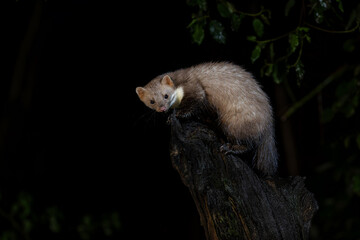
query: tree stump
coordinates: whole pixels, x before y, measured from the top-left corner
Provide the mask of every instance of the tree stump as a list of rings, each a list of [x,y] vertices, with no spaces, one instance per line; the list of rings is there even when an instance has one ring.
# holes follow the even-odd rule
[[[303,177],[291,177],[287,179],[261,179],[249,165],[237,156],[231,155],[226,155],[219,150],[224,141],[208,123],[189,119],[178,119],[174,113],[170,116],[171,128],[170,153],[173,166],[179,173],[184,184],[188,187],[199,213],[201,223],[204,228],[207,240],[263,239],[308,239],[309,231],[312,217],[318,208],[317,203],[313,196],[305,187]]]

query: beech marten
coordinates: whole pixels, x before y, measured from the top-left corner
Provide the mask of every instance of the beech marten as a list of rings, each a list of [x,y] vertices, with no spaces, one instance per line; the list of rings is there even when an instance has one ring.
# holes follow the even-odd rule
[[[222,150],[226,152],[242,152],[242,150],[236,151],[236,146],[244,146],[255,151],[253,162],[254,168],[266,176],[271,176],[277,173],[277,152],[274,137],[274,130],[272,113],[272,109],[268,98],[251,74],[247,72],[242,68],[231,63],[223,62],[219,63],[205,63],[188,68],[166,73],[155,78],[144,87],[137,87],[136,92],[143,103],[150,108],[158,112],[165,112],[172,108],[176,108],[176,114],[184,117],[188,117],[197,113],[197,109],[205,108],[212,109],[217,115],[218,119],[218,123],[229,143],[222,146]]]

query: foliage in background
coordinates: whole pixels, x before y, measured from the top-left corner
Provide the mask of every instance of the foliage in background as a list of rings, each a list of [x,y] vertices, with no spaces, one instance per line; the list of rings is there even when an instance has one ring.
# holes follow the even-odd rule
[[[319,194],[318,201],[321,207],[320,211],[316,217],[317,221],[313,228],[315,236],[323,240],[325,236],[332,239],[358,239],[360,236],[360,209],[359,205],[360,197],[360,130],[359,126],[360,118],[359,106],[360,88],[360,64],[346,68],[340,79],[336,81],[337,85],[329,89],[327,95],[331,98],[324,102],[323,108],[320,111],[320,120],[324,128],[324,141],[322,154],[325,160],[315,168],[313,181]]]
[[[272,36],[271,32],[273,28],[280,27],[271,23],[273,10],[260,5],[260,11],[253,13],[246,12],[236,7],[236,1],[227,1],[187,0],[187,4],[196,10],[192,15],[192,20],[188,26],[192,35],[192,40],[200,46],[203,42],[207,31],[213,39],[221,44],[225,44],[227,40],[227,35],[226,31],[238,32],[240,35],[240,28],[242,23],[245,18],[250,18],[253,31],[246,34],[247,40],[253,43],[253,50],[250,58],[252,63],[258,60],[262,61],[261,75],[272,77],[276,83],[280,83],[284,81],[290,70],[296,73],[298,84],[300,84],[304,76],[305,72],[304,65],[301,60],[304,44],[311,44],[311,31],[314,30],[337,34],[342,33],[350,33],[359,30],[360,18],[360,4],[349,13],[344,11],[342,0],[337,0],[333,2],[329,0],[312,0],[308,2],[303,1],[301,5],[297,4],[295,0],[289,0],[283,8],[283,15],[286,20],[290,14],[298,14],[298,22],[294,24],[292,29],[278,36]],[[335,22],[340,22],[341,30],[330,28],[324,28],[313,24],[331,25]],[[352,42],[348,42],[348,51],[354,47]],[[216,1],[216,7],[208,7]],[[268,35],[270,38],[263,37]]]
[[[359,1],[327,0],[305,0],[301,1],[287,0],[282,3],[263,0],[264,5],[258,5],[259,1],[248,1],[247,7],[243,7],[244,1],[226,0],[187,0],[187,5],[194,11],[187,27],[195,44],[201,45],[207,40],[214,41],[220,44],[228,44],[234,35],[242,37],[248,43],[242,47],[251,49],[249,56],[249,61],[259,66],[259,75],[272,80],[285,88],[292,104],[282,116],[282,120],[289,119],[302,109],[309,107],[308,102],[317,100],[319,126],[322,138],[322,159],[316,159],[311,179],[307,182],[319,203],[320,208],[315,217],[312,229],[312,239],[360,239],[360,155],[360,115],[359,111],[360,97],[360,43],[359,25],[360,7]],[[0,240],[31,239],[45,238],[50,239],[119,239],[124,230],[120,216],[117,212],[100,214],[90,213],[72,213],[57,205],[41,205],[41,199],[28,192],[5,193],[0,191]],[[338,64],[322,74],[323,78],[311,77],[311,73],[316,66],[308,64],[306,60],[315,56],[319,64],[328,60],[311,54],[318,44],[333,44],[327,48],[336,53],[341,53]],[[327,41],[332,36],[342,36],[339,42]]]
[[[67,216],[62,208],[58,206],[38,206],[30,193],[20,192],[18,196],[13,199],[9,199],[3,196],[0,191],[0,240],[12,240],[23,239],[27,240],[34,239],[54,239],[54,237],[66,239],[79,239],[83,240],[100,239],[118,239],[122,231],[122,222],[117,212],[103,213],[100,215],[90,214],[86,214],[76,219],[71,219],[75,215]]]
[[[360,209],[359,205],[360,197],[360,114],[359,110],[360,100],[360,27],[360,3],[353,1],[331,0],[312,0],[302,1],[288,0],[282,4],[263,1],[263,5],[252,4],[252,12],[242,8],[239,2],[222,0],[215,1],[205,0],[187,0],[188,6],[193,10],[192,19],[188,27],[193,42],[200,46],[208,36],[220,44],[228,44],[230,36],[236,35],[245,38],[248,42],[244,48],[252,48],[249,60],[259,66],[259,76],[271,79],[285,89],[292,104],[280,119],[284,122],[300,109],[308,108],[307,101],[317,101],[319,132],[322,149],[321,158],[314,167],[312,179],[310,183],[321,208],[315,218],[312,230],[312,239],[360,239]],[[306,75],[308,69],[318,67],[313,65],[307,65],[306,59],[317,57],[319,65],[328,61],[320,55],[314,55],[310,50],[317,48],[319,43],[330,45],[330,51],[334,54],[339,54],[337,64],[332,63],[333,69],[327,69],[326,77],[322,79]],[[327,41],[329,36],[343,36],[337,41]],[[313,79],[303,86],[303,82],[306,77]]]

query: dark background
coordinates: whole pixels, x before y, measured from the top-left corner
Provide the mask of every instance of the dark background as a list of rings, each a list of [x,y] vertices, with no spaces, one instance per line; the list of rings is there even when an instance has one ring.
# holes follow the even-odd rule
[[[193,43],[187,26],[191,21],[192,9],[183,1],[92,1],[84,0],[62,1],[7,1],[1,9],[3,32],[2,56],[3,60],[0,84],[1,109],[0,130],[0,214],[0,232],[20,232],[8,218],[14,206],[24,194],[31,197],[31,211],[26,217],[32,221],[32,233],[15,235],[20,239],[28,236],[61,239],[97,239],[101,234],[101,221],[113,212],[117,214],[120,224],[108,239],[123,239],[127,235],[136,240],[142,237],[161,239],[205,239],[194,204],[188,191],[171,165],[168,150],[170,129],[166,124],[166,116],[153,113],[140,102],[135,92],[135,87],[144,85],[159,74],[206,61],[231,61],[243,66],[254,74],[269,95],[274,106],[278,145],[280,150],[280,175],[284,177],[291,175],[307,176],[309,189],[319,198],[330,194],[318,178],[315,167],[326,162],[322,147],[324,136],[319,120],[316,104],[310,104],[296,115],[289,124],[296,148],[296,163],[285,159],[283,146],[284,130],[280,117],[288,103],[275,104],[276,98],[280,99],[279,88],[271,79],[260,78],[257,64],[251,64],[250,57],[252,49],[244,37],[251,28],[245,26],[239,33],[229,33],[227,44],[222,45],[206,37],[201,47]],[[300,96],[308,92],[314,85],[313,81],[323,80],[336,69],[340,62],[350,58],[334,43],[345,40],[339,36],[327,35],[316,38],[314,33],[313,41],[304,57],[307,68],[307,75],[301,88],[296,88],[295,92]],[[56,209],[55,217],[61,230],[51,232],[45,216],[48,208]],[[84,223],[84,216],[90,216],[93,222],[87,231],[93,233],[90,237],[81,234],[78,226]],[[287,31],[289,23],[281,23],[274,34]],[[242,5],[249,12],[260,3],[256,2]],[[321,227],[314,228],[313,235],[321,240]],[[322,187],[325,193],[316,193]],[[19,216],[17,222],[23,224]],[[273,13],[276,22],[276,9]],[[343,126],[340,122],[335,128]]]

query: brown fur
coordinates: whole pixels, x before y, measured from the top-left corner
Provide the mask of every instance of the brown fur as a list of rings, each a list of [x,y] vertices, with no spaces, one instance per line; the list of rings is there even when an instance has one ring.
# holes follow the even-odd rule
[[[169,97],[177,88],[182,87],[184,94],[180,104],[176,107],[183,111],[185,115],[189,115],[194,112],[194,108],[199,108],[203,103],[215,110],[218,116],[218,121],[228,139],[238,144],[246,143],[257,148],[257,160],[255,160],[255,167],[266,175],[273,175],[277,167],[277,154],[274,139],[272,109],[267,96],[252,76],[252,75],[240,67],[230,63],[223,62],[221,63],[206,63],[164,74],[157,77],[151,81],[143,88],[137,88],[137,92],[140,99],[149,107],[157,111],[166,111],[170,108],[169,99],[164,99],[165,93]],[[156,102],[153,104],[150,103],[151,100]]]

